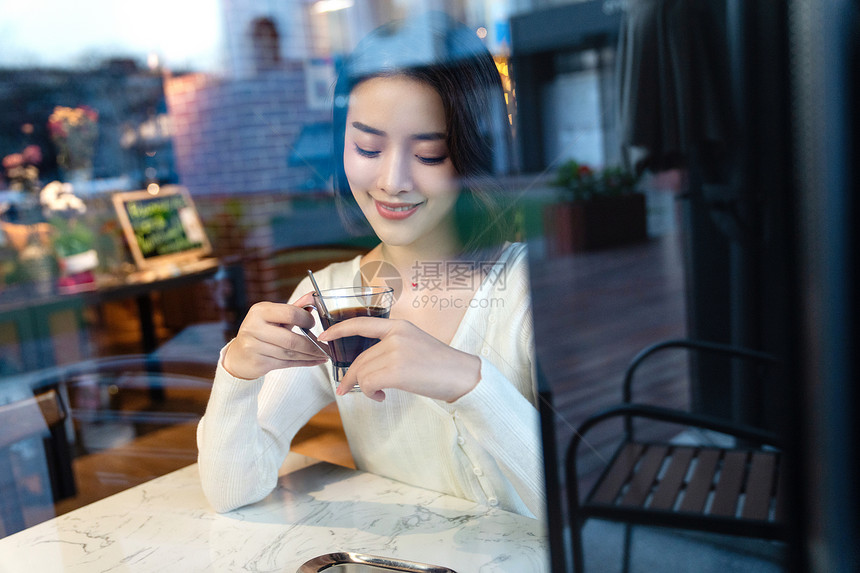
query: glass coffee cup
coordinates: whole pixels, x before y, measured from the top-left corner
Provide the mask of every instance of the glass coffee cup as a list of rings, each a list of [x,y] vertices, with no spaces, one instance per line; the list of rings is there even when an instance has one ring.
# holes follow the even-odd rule
[[[333,325],[351,318],[362,317],[388,318],[394,298],[392,287],[356,286],[321,290],[313,295],[314,304],[304,306],[305,310],[316,310],[323,328],[327,329]],[[347,336],[328,342],[328,349],[321,345],[309,331],[302,329],[305,335],[330,357],[332,362],[334,382],[339,382],[358,355],[378,342],[379,339],[360,336]],[[357,383],[350,391],[361,391]]]

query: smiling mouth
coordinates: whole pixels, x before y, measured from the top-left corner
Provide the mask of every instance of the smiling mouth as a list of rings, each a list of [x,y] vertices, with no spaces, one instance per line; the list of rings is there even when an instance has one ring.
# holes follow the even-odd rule
[[[408,211],[417,207],[421,203],[402,205],[398,205],[398,206],[381,203],[379,204],[383,209],[394,212],[401,212]]]
[[[404,219],[412,215],[424,202],[409,204],[384,203],[376,200],[374,200],[377,210],[382,217],[390,219]]]

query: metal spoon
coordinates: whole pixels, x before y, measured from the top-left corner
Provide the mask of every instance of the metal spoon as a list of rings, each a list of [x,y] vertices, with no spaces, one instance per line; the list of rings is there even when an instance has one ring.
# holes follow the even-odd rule
[[[333,360],[331,353],[327,348],[320,344],[313,333],[308,329],[301,327],[299,327],[303,335],[310,341],[320,350],[326,354],[329,358]],[[313,286],[323,312],[327,317],[329,314],[322,299],[321,290],[320,290],[311,270],[307,271]],[[304,310],[309,311],[311,309],[318,310],[312,305],[304,305]]]
[[[309,268],[307,272],[311,281],[323,312],[325,313],[326,317],[330,317],[330,313],[328,311],[326,307],[319,287],[311,270]]]

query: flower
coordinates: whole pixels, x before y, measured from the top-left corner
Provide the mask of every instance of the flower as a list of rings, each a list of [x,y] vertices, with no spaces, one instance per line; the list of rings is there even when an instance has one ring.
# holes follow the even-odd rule
[[[22,152],[22,156],[25,163],[36,165],[42,162],[42,154],[41,149],[38,145],[30,145],[26,146]]]
[[[95,235],[88,225],[81,222],[78,217],[85,214],[87,210],[84,202],[74,194],[74,190],[72,184],[53,181],[44,187],[40,195],[40,199],[45,217],[48,219],[54,230],[53,247],[59,257],[66,257],[88,251],[93,248],[95,241]]]
[[[42,156],[41,149],[35,145],[28,145],[23,151],[5,156],[2,161],[2,165],[6,173],[6,179],[9,181],[11,190],[34,192],[39,188],[39,170],[37,166],[42,160]]]
[[[16,154],[11,154],[5,157],[2,162],[3,167],[8,170],[13,169],[19,167],[23,164],[23,155],[20,153],[14,153]]]
[[[560,166],[557,170],[553,185],[562,188],[569,195],[572,200],[586,200],[599,196],[608,196],[619,195],[634,192],[637,180],[632,173],[620,167],[610,167],[600,170],[596,170],[587,165],[571,159]]]
[[[61,215],[78,214],[82,214],[86,212],[86,206],[82,200],[74,194],[74,187],[69,183],[62,183],[58,181],[54,181],[45,185],[40,194],[40,202],[43,206],[46,217]]]
[[[50,136],[58,151],[57,161],[60,166],[66,169],[72,169],[87,168],[91,166],[98,134],[98,112],[87,106],[80,106],[73,108],[61,106],[56,106],[47,123]]]

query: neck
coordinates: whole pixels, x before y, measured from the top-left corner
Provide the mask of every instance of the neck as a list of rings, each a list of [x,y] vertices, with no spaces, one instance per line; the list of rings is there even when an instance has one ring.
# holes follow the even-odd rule
[[[382,259],[398,268],[402,272],[407,271],[420,262],[445,261],[455,258],[460,252],[459,244],[455,241],[447,244],[414,244],[406,246],[394,246],[382,243],[380,247],[380,255]]]

